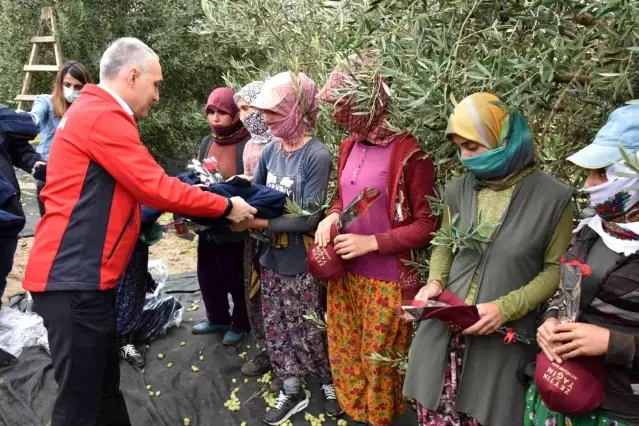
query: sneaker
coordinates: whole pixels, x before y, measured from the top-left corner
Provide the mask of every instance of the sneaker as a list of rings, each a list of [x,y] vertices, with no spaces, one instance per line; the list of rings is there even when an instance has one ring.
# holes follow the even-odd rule
[[[245,337],[246,333],[242,332],[236,332],[232,330],[228,330],[225,334],[223,340],[223,344],[226,346],[236,346],[240,344],[244,337]]]
[[[194,325],[192,328],[192,334],[204,334],[221,333],[225,333],[230,329],[230,325],[213,324],[208,321],[203,321]]]
[[[283,390],[284,384],[282,379],[277,378],[273,378],[271,381],[269,388],[270,393],[274,394],[278,394]]]
[[[266,373],[271,369],[271,365],[269,357],[266,353],[261,353],[255,357],[251,360],[247,362],[242,365],[241,370],[242,374],[248,377],[253,377],[262,375]]]
[[[324,408],[325,412],[328,417],[336,417],[341,415],[344,411],[339,404],[337,400],[334,384],[330,383],[328,384],[322,384],[321,388],[324,394]]]
[[[143,355],[136,349],[134,345],[130,344],[126,344],[120,348],[120,356],[132,366],[138,368],[144,367],[145,363],[145,359]]]
[[[309,401],[303,389],[300,389],[299,393],[288,395],[283,391],[280,392],[274,407],[269,411],[266,412],[263,417],[263,422],[270,425],[279,425],[285,422],[295,414],[305,409],[309,405]]]

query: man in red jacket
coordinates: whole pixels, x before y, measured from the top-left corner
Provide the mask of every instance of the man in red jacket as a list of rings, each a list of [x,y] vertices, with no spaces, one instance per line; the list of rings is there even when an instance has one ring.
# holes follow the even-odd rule
[[[23,287],[32,293],[35,311],[42,316],[47,329],[58,392],[52,415],[52,426],[130,425],[125,402],[119,387],[119,357],[116,338],[115,291],[116,281],[122,275],[139,234],[140,220],[140,202],[157,209],[192,216],[216,217],[225,215],[235,223],[251,217],[257,211],[240,198],[227,199],[188,185],[166,175],[141,143],[135,120],[147,116],[150,106],[159,100],[159,87],[162,77],[158,56],[138,39],[126,38],[114,41],[105,52],[100,63],[100,85],[87,85],[62,119],[55,135],[47,169],[47,184],[41,195],[46,211],[36,231],[35,240],[26,269]]]

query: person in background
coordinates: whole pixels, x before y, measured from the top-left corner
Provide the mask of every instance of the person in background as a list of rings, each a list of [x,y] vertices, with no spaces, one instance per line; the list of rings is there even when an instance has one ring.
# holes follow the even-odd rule
[[[38,130],[28,113],[18,112],[4,105],[0,105],[0,299],[3,295],[7,282],[7,276],[11,272],[19,235],[25,224],[25,216],[20,199],[20,187],[16,175],[14,167],[20,168],[28,173],[33,173],[37,167],[44,164],[41,154],[37,153],[29,142],[37,136]]]
[[[533,142],[527,123],[521,113],[508,110],[495,95],[477,92],[457,104],[449,120],[445,136],[459,148],[458,157],[468,173],[447,184],[443,197],[444,213],[441,228],[448,231],[454,225],[462,236],[478,232],[480,241],[464,238],[464,246],[454,252],[451,245],[443,244],[435,247],[431,256],[428,282],[415,298],[425,302],[440,295],[445,287],[469,304],[476,304],[480,320],[460,334],[453,334],[443,322],[431,320],[421,322],[412,343],[403,394],[418,401],[419,425],[492,426],[518,426],[523,424],[524,402],[527,384],[519,378],[522,367],[533,360],[536,352],[533,345],[521,344],[504,345],[502,334],[494,332],[504,324],[521,334],[531,336],[535,333],[538,307],[552,296],[558,287],[560,260],[570,241],[572,226],[571,189],[536,167]]]
[[[20,198],[20,188],[14,167],[18,167],[29,173],[34,173],[37,168],[44,164],[41,157],[28,142],[37,136],[38,130],[30,116],[23,112],[17,112],[11,108],[0,104],[0,310],[2,306],[1,299],[6,288],[8,274],[11,272],[19,234],[24,227],[26,221]],[[17,362],[16,358],[10,353],[0,349],[0,369]]]
[[[596,215],[589,220],[582,223],[566,256],[568,261],[576,260],[588,264],[592,273],[582,279],[579,322],[558,324],[558,314],[563,298],[562,289],[556,293],[537,333],[537,341],[548,359],[561,365],[566,360],[573,360],[579,357],[604,357],[605,371],[605,399],[597,409],[590,413],[574,416],[550,411],[541,399],[534,383],[529,388],[526,400],[525,426],[627,426],[639,424],[639,395],[636,389],[639,383],[639,265],[639,175],[626,165],[619,148],[620,143],[630,159],[639,160],[639,105],[621,107],[612,113],[591,144],[567,159],[590,173],[583,186]]]
[[[239,109],[239,116],[245,128],[249,131],[251,138],[246,144],[243,157],[245,178],[252,180],[262,152],[269,143],[277,141],[264,121],[264,113],[250,106],[262,90],[264,82],[260,81],[255,81],[246,85],[234,95],[234,99]],[[246,238],[244,252],[244,290],[248,316],[251,328],[259,344],[265,344],[264,340],[265,336],[261,302],[261,295],[259,291],[259,275],[260,271],[259,258],[259,244],[255,238]],[[243,364],[241,370],[243,374],[249,377],[261,375],[269,371],[271,366],[267,352],[261,352],[255,358]],[[277,394],[281,388],[278,384],[279,380],[274,378],[272,382],[273,386],[278,386]]]
[[[334,106],[333,119],[350,134],[341,144],[338,160],[338,194],[327,216],[319,225],[314,240],[320,247],[333,242],[337,254],[347,261],[347,273],[341,280],[328,283],[327,332],[332,373],[339,402],[349,416],[359,425],[385,426],[390,424],[395,416],[403,411],[405,403],[402,393],[403,378],[394,367],[381,365],[369,359],[371,352],[386,353],[407,353],[413,326],[394,315],[394,309],[403,300],[412,299],[419,289],[419,278],[414,270],[401,262],[411,259],[410,250],[426,246],[436,228],[437,220],[431,212],[427,196],[435,196],[435,177],[432,159],[420,149],[414,136],[390,130],[386,123],[386,110],[390,96],[380,86],[387,83],[380,77],[379,92],[370,111],[362,115],[351,95],[345,95],[353,84],[352,77],[338,65],[317,98]],[[331,241],[330,230],[345,207],[366,188],[377,188],[382,195],[366,214]],[[359,59],[351,57],[348,69],[352,71],[363,65]]]
[[[256,169],[262,152],[269,143],[279,141],[273,135],[269,126],[265,123],[263,111],[254,109],[250,104],[254,101],[261,91],[264,84],[262,81],[255,81],[246,85],[238,92],[234,96],[234,100],[239,110],[239,116],[241,121],[250,134],[250,138],[245,145],[243,156],[243,163],[244,167],[243,174],[252,179]]]
[[[316,229],[326,195],[332,162],[332,158],[327,148],[308,133],[316,123],[318,112],[316,98],[317,90],[314,81],[303,73],[283,72],[266,81],[261,91],[250,106],[264,112],[265,121],[279,141],[266,146],[260,158],[254,177],[254,182],[283,192],[303,210],[317,213],[313,215],[287,215],[271,220],[256,219],[234,226],[237,231],[249,228],[265,230],[272,238],[272,242],[263,244],[260,252],[262,308],[268,353],[275,377],[284,381],[274,408],[264,414],[263,421],[271,425],[279,425],[308,406],[309,400],[301,386],[301,380],[307,376],[314,375],[320,378],[325,398],[325,412],[332,417],[343,413],[337,402],[331,376],[325,340],[322,331],[303,317],[310,314],[321,315],[320,283],[309,273],[306,258],[312,237],[306,235]]]
[[[228,199],[191,186],[167,175],[141,143],[135,119],[147,117],[151,106],[158,101],[162,72],[158,55],[139,39],[123,38],[115,41],[107,48],[100,62],[100,85],[87,84],[61,120],[52,145],[47,171],[47,184],[41,194],[47,212],[39,223],[26,268],[23,286],[33,296],[33,310],[42,317],[47,331],[58,394],[53,408],[51,426],[85,425],[105,424],[127,426],[130,422],[124,398],[119,388],[120,377],[115,314],[116,283],[123,273],[139,235],[141,203],[158,210],[205,217],[228,217],[233,223],[252,219],[257,210],[238,197]]]
[[[222,234],[204,230],[199,233],[197,249],[197,274],[208,319],[193,326],[191,331],[195,334],[224,333],[223,344],[233,346],[238,345],[250,330],[244,295],[244,268],[243,263],[245,234],[230,233]],[[198,159],[202,161],[212,160],[225,180],[244,173],[243,153],[247,142],[251,137],[239,118],[239,110],[233,99],[235,92],[229,88],[217,88],[210,94],[206,106],[207,119],[212,133],[203,139],[199,150]],[[233,313],[229,314],[228,293],[233,301]]]
[[[139,351],[136,346],[143,343],[137,339],[136,327],[143,312],[147,293],[154,287],[155,283],[148,271],[149,253],[149,247],[160,241],[163,233],[162,228],[151,217],[150,210],[142,204],[141,209],[141,218],[140,235],[136,242],[132,254],[125,270],[117,285],[116,300],[117,332],[121,358],[126,361],[132,366],[138,368],[144,368],[146,351]]]
[[[71,60],[64,62],[62,69],[58,72],[53,82],[52,94],[37,96],[32,107],[31,112],[40,131],[40,140],[37,150],[44,160],[48,160],[52,142],[60,120],[70,106],[78,97],[83,87],[92,81],[90,74],[86,67],[77,61]],[[44,206],[40,198],[40,194],[46,182],[39,180],[36,182],[37,192],[37,198],[40,215],[44,215]]]

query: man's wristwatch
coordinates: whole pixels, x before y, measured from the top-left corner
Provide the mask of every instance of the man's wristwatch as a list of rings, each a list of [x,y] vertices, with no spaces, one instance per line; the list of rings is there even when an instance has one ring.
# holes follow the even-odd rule
[[[233,204],[230,198],[227,198],[227,206],[224,212],[223,216],[226,217],[230,214],[233,208]]]

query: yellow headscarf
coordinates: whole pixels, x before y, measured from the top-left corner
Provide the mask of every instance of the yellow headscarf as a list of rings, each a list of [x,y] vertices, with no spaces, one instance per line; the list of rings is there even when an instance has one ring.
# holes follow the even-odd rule
[[[502,138],[502,131],[507,130],[508,126],[509,114],[507,109],[501,105],[495,104],[495,102],[501,102],[499,98],[492,94],[488,93],[476,93],[465,98],[456,106],[449,119],[445,137],[450,138],[453,133],[468,140],[476,142],[491,150],[497,148],[499,143]]]

